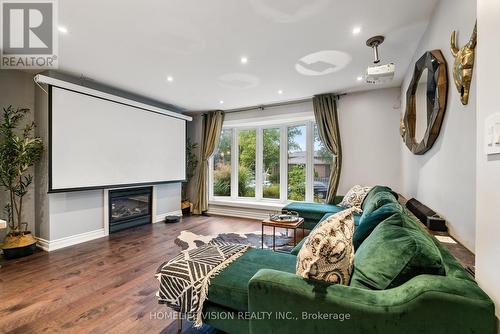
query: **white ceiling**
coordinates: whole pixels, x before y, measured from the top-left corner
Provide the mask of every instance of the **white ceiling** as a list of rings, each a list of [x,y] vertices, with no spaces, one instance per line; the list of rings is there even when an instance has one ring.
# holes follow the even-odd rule
[[[69,33],[60,35],[59,54],[59,70],[82,76],[164,102],[175,104],[190,111],[234,108],[304,98],[320,93],[374,89],[371,85],[360,83],[356,79],[372,61],[372,52],[365,44],[366,39],[379,33],[387,38],[380,50],[382,63],[393,62],[397,65],[395,80],[387,86],[399,86],[435,5],[437,0],[191,0],[105,0],[59,0],[59,24],[67,28]],[[320,76],[306,76],[296,71],[296,65],[302,57],[299,67],[304,66],[304,56],[323,50],[340,51],[339,62],[348,62],[346,66],[333,71],[322,63],[310,64],[310,69],[328,73]],[[355,37],[351,32],[356,25],[362,27],[361,33]],[[248,63],[244,65],[240,61],[242,56],[248,57]],[[167,76],[173,76],[173,82],[167,82]]]

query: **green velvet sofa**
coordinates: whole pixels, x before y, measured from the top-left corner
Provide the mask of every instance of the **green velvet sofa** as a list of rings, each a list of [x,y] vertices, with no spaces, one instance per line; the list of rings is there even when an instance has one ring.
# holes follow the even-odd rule
[[[292,202],[286,205],[282,210],[295,211],[299,213],[300,217],[304,218],[304,227],[309,230],[311,230],[321,221],[334,214],[345,209],[337,205],[343,200],[343,196],[336,196],[333,204],[327,204],[304,202]],[[360,215],[355,213],[354,217],[356,226],[359,223]]]
[[[472,278],[440,243],[426,231],[414,217],[408,214],[386,187],[376,187],[363,202],[363,214],[359,219],[359,226],[370,223],[374,226],[364,229],[364,238],[356,249],[353,274],[350,285],[335,285],[301,278],[295,274],[296,256],[303,244],[299,244],[289,255],[260,249],[250,249],[211,280],[207,300],[204,305],[204,322],[227,333],[333,333],[337,334],[376,333],[386,334],[399,333],[411,334],[424,333],[469,333],[496,334],[496,321],[493,303]],[[403,282],[387,281],[387,268],[393,268],[406,256],[411,256],[411,263],[421,272],[409,277],[408,265],[400,269],[399,279],[404,272]],[[429,257],[435,261],[425,267],[425,261]],[[419,256],[411,255],[410,249],[414,250]]]

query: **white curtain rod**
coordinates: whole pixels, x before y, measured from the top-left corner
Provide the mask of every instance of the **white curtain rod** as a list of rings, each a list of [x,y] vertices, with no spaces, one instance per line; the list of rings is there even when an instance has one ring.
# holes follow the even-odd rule
[[[226,113],[231,113],[247,111],[259,109],[262,110],[269,108],[284,106],[289,105],[297,104],[310,101],[314,98],[312,97],[308,97],[310,98],[299,99],[273,103],[267,104],[258,105],[238,108],[223,110]],[[347,93],[343,93],[341,94],[335,94],[338,100],[339,97],[347,95]]]

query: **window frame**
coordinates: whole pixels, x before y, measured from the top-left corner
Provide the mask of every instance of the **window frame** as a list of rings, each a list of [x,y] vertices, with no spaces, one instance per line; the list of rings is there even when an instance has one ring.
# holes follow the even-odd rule
[[[313,118],[286,122],[275,122],[263,125],[245,125],[244,123],[240,126],[223,126],[223,129],[232,129],[231,150],[231,196],[215,196],[213,193],[213,155],[209,160],[209,175],[208,179],[209,187],[209,202],[221,203],[225,202],[238,203],[251,203],[274,206],[283,205],[293,201],[288,199],[288,127],[305,126],[306,130],[306,185],[305,202],[314,202],[314,128],[315,120]],[[280,129],[280,199],[263,198],[263,177],[262,173],[263,169],[263,137],[264,129]],[[239,145],[239,132],[245,130],[256,130],[256,148],[255,197],[242,197],[238,196]]]

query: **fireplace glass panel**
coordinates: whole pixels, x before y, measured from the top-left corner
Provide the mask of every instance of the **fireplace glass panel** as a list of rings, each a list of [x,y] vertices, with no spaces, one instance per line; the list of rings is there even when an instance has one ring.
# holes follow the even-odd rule
[[[112,190],[109,194],[109,226],[110,232],[114,232],[132,227],[151,223],[152,199],[152,187],[147,187],[145,188],[138,188],[118,190]]]
[[[112,205],[112,220],[119,220],[133,217],[134,216],[140,216],[149,214],[149,194],[145,194],[141,195],[132,196],[121,198],[114,199]]]

